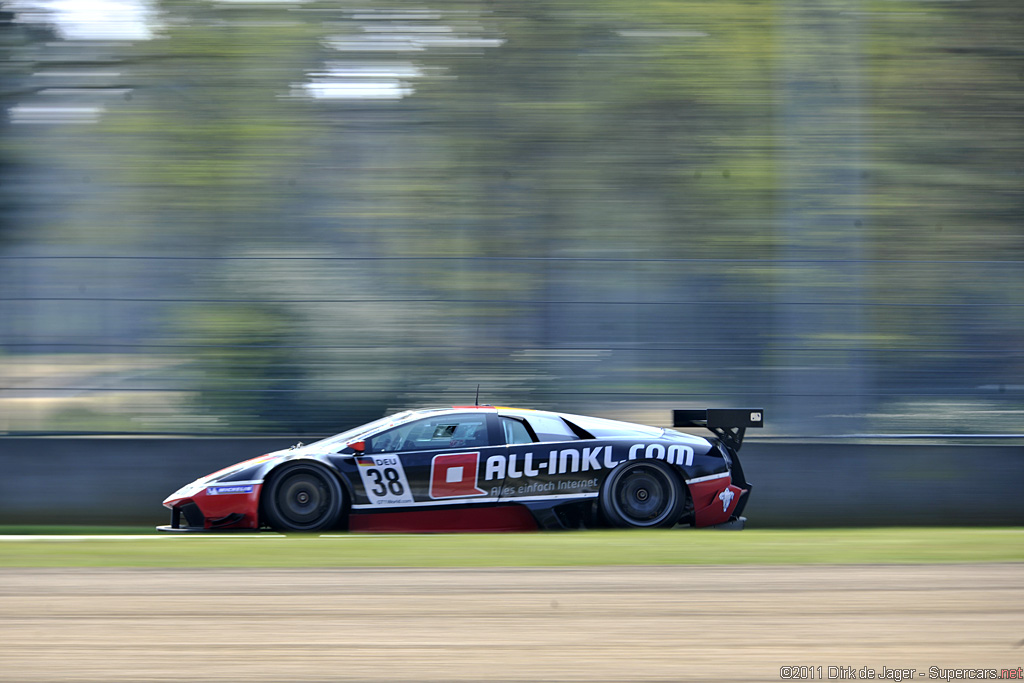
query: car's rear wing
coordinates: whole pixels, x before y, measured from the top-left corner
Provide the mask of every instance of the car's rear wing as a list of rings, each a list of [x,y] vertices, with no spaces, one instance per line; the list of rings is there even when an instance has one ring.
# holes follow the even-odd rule
[[[736,451],[740,450],[746,428],[763,428],[763,409],[678,409],[673,411],[673,427],[698,427],[705,428],[713,432],[728,446]]]

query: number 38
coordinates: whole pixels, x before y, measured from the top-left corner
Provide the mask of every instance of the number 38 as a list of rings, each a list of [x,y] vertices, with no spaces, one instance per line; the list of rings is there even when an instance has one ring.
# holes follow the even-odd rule
[[[374,488],[371,492],[373,496],[380,497],[384,496],[390,493],[395,496],[401,496],[405,493],[398,471],[394,468],[389,467],[382,469],[374,468],[368,469],[366,473],[373,479]]]

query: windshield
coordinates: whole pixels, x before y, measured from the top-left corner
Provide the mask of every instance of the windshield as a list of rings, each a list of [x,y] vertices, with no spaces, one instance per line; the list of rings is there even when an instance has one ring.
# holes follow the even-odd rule
[[[399,413],[381,418],[377,420],[321,440],[309,445],[311,447],[315,446],[317,450],[326,449],[335,446],[342,446],[350,442],[359,440],[364,437],[382,429],[396,425],[406,421],[413,415],[414,411],[404,411]]]

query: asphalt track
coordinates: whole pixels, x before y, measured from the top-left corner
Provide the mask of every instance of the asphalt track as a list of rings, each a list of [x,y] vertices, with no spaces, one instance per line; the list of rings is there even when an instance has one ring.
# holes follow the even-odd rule
[[[890,680],[932,680],[936,670],[1017,668],[1024,665],[1024,564],[965,564],[949,565],[714,567],[642,567],[442,570],[362,569],[356,570],[0,569],[0,681],[376,681],[757,681],[850,679],[868,668]],[[783,671],[787,665],[811,669]]]

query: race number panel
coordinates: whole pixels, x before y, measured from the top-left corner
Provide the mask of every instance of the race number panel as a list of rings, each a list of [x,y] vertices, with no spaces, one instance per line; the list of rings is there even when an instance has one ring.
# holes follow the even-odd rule
[[[372,455],[357,457],[357,464],[360,476],[371,505],[382,507],[387,507],[413,503],[414,499],[401,461],[397,455]]]

